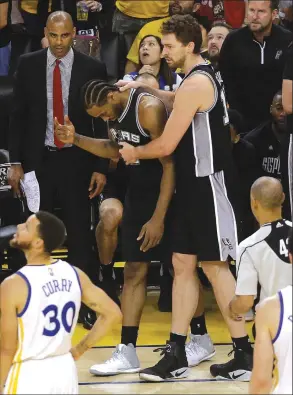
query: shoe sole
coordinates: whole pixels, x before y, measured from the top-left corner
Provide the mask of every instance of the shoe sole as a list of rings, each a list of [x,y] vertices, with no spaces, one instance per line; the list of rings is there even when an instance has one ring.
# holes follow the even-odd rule
[[[96,376],[102,376],[100,377],[107,376],[113,376],[123,374],[128,374],[137,373],[142,369],[140,368],[136,368],[132,369],[124,370],[112,372],[103,372],[91,369],[89,370],[91,374],[92,374]]]
[[[215,357],[216,351],[214,351],[214,352],[205,357],[201,360],[198,363],[189,365],[189,367],[193,367],[197,366],[201,363],[205,361],[210,360],[214,355]]]
[[[220,376],[220,375],[215,377],[216,380],[221,380],[234,381],[245,382],[249,382],[251,379],[251,372],[246,372],[245,375],[242,376],[236,379],[234,379],[231,377],[227,378],[227,377]]]
[[[188,377],[188,373],[186,374],[184,374],[179,377],[175,377],[175,376],[168,378],[164,379],[158,376],[146,374],[142,373],[143,374],[139,374],[139,378],[144,381],[151,382],[161,382],[173,380],[178,380],[183,379]]]

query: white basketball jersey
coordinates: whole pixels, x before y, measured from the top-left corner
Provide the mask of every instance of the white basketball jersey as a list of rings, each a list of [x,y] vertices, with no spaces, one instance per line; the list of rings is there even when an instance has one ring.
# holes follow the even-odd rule
[[[275,295],[279,290],[284,288],[289,285],[292,285],[292,265],[289,260],[288,241],[289,231],[292,227],[292,223],[283,219],[274,222],[265,224],[255,233],[240,243],[237,253],[237,272],[236,295],[257,295],[258,282],[261,286],[260,301],[267,297]]]
[[[273,342],[274,351],[276,360],[276,364],[274,372],[274,379],[275,381],[273,394],[292,394],[292,286],[288,286],[277,293],[280,300],[280,320],[277,334]]]
[[[37,360],[55,356],[63,355],[69,352],[71,348],[71,337],[76,325],[81,302],[81,289],[78,275],[75,269],[66,262],[59,260],[52,264],[36,266],[32,265],[23,266],[17,273],[26,281],[28,288],[28,297],[24,309],[18,315],[18,332],[19,346],[14,358],[14,362],[22,362],[28,360]]]

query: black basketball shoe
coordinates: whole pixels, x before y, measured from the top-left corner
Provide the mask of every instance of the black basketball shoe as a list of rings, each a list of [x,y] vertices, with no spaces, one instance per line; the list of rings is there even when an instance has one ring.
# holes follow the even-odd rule
[[[248,353],[238,349],[234,349],[227,355],[230,356],[234,351],[234,358],[226,363],[222,364],[215,364],[210,366],[210,372],[213,377],[220,379],[226,379],[240,381],[250,381],[252,371],[253,363],[253,353]]]
[[[165,347],[159,348],[153,351],[156,352],[161,351],[161,356],[164,355],[164,356],[155,366],[140,371],[139,375],[140,379],[147,381],[154,382],[159,382],[172,379],[180,379],[188,377],[189,371],[187,359],[184,347],[179,347],[176,343],[172,342],[167,342]]]

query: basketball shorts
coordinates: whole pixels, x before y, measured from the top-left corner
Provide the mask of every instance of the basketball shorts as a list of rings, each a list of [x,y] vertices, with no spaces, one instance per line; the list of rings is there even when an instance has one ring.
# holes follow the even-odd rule
[[[127,170],[120,166],[116,170],[109,172],[107,176],[107,182],[102,192],[99,197],[101,204],[104,200],[112,198],[118,199],[123,205],[128,185],[128,175]]]
[[[233,209],[228,197],[224,171],[221,171],[206,177],[195,177],[192,184],[183,190],[179,186],[176,190],[174,215],[172,244],[173,252],[184,254],[197,255],[198,261],[226,261],[229,256],[236,260],[237,234],[237,228]]]
[[[4,394],[78,394],[78,377],[75,363],[71,354],[65,354],[65,355],[48,358],[41,360],[29,360],[25,362],[14,364],[11,368],[5,385]]]
[[[137,239],[144,224],[151,219],[157,204],[158,197],[158,193],[140,194],[136,196],[132,196],[127,193],[125,200],[124,213],[123,213],[121,237],[122,245],[122,259],[129,262],[147,262],[164,260],[168,253],[167,249],[170,244],[170,224],[169,215],[166,216],[165,225],[165,229],[163,237],[159,245],[145,252],[140,251],[140,249],[143,239],[138,241]]]

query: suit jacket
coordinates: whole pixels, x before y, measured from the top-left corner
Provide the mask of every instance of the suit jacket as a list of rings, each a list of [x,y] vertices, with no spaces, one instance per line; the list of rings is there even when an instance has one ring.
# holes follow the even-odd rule
[[[47,120],[47,85],[46,81],[47,61],[47,49],[35,52],[21,55],[15,77],[13,104],[11,114],[9,138],[9,150],[11,162],[21,162],[25,171],[37,170],[41,167],[44,150]],[[68,102],[68,111],[69,117],[75,127],[77,133],[96,138],[96,134],[103,138],[107,135],[106,124],[98,118],[95,122],[86,112],[84,108],[81,88],[88,81],[92,79],[97,79],[106,80],[107,76],[105,65],[101,62],[78,52],[74,50],[74,60],[72,68]],[[93,156],[93,170],[105,174],[108,168],[108,160]]]

